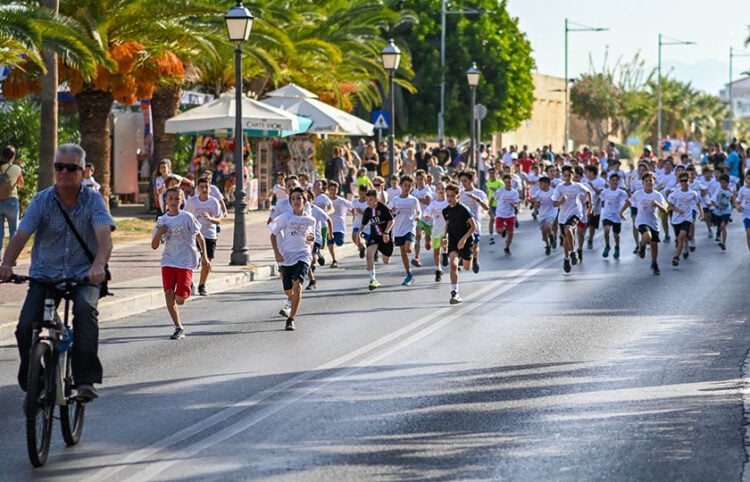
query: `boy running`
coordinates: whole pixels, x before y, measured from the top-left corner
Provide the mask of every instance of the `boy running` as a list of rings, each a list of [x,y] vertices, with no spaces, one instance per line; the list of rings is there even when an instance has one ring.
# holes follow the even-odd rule
[[[205,242],[206,254],[209,262],[213,262],[218,236],[218,227],[221,223],[222,213],[221,205],[217,199],[210,196],[210,183],[208,179],[202,177],[197,182],[197,186],[198,195],[189,198],[185,205],[185,211],[189,212],[197,219],[201,226],[201,232]],[[198,287],[198,294],[201,296],[208,296],[205,285],[210,269],[210,265],[203,265],[202,263]]]
[[[494,235],[496,208],[496,200],[493,198],[496,191],[504,187],[503,181],[497,178],[497,170],[494,168],[489,168],[487,172],[488,176],[488,180],[486,181],[487,197],[490,201],[490,207],[489,211],[490,215],[489,232],[490,237],[489,242],[490,246],[495,244]]]
[[[559,208],[558,221],[563,238],[564,260],[564,270],[567,274],[571,269],[571,265],[577,265],[578,259],[575,250],[575,231],[584,215],[584,209],[580,197],[585,196],[588,202],[587,210],[590,210],[591,202],[591,193],[584,185],[578,182],[572,182],[573,172],[572,166],[566,165],[562,167],[562,183],[557,186],[552,196],[553,206]]]
[[[412,176],[407,174],[401,177],[400,182],[400,186],[401,190],[400,195],[393,198],[389,201],[389,208],[391,209],[394,219],[393,236],[394,234],[394,245],[400,248],[401,258],[406,272],[406,276],[401,284],[404,286],[410,286],[414,284],[414,278],[411,272],[409,260],[409,255],[412,251],[412,247],[415,240],[417,223],[421,216],[421,211],[418,199],[410,194],[414,179]]]
[[[660,271],[657,262],[660,239],[659,234],[659,212],[666,213],[667,209],[666,202],[662,194],[654,189],[656,177],[652,172],[647,172],[642,179],[643,188],[633,193],[629,200],[625,202],[620,212],[621,218],[624,219],[624,211],[632,205],[637,207],[637,214],[634,222],[641,236],[641,240],[638,246],[638,255],[641,259],[645,258],[646,245],[650,245],[651,251],[651,268],[654,275],[659,275]]]
[[[429,205],[433,198],[432,188],[426,182],[426,173],[422,170],[417,170],[415,174],[416,185],[411,194],[418,199],[421,211],[426,209]],[[417,224],[416,233],[415,246],[414,244],[415,255],[411,263],[416,267],[421,267],[421,261],[419,257],[421,246],[420,246],[423,232],[425,236],[425,250],[429,251],[431,248],[431,238],[432,226],[428,220],[420,219]]]
[[[550,189],[551,183],[550,179],[546,176],[541,176],[538,181],[538,188],[535,193],[533,199],[533,208],[536,212],[543,241],[545,245],[545,255],[550,255],[552,249],[556,248],[555,223],[557,212],[552,200],[553,190]]]
[[[328,181],[327,193],[332,205],[333,210],[330,214],[333,230],[332,242],[327,243],[332,260],[330,264],[330,268],[337,268],[338,266],[335,254],[335,246],[342,246],[345,240],[346,226],[346,217],[352,208],[352,202],[342,197],[338,196],[339,187],[339,183],[335,181]]]
[[[370,279],[369,286],[370,291],[380,287],[380,283],[376,280],[374,261],[375,263],[375,256],[378,251],[383,254],[383,263],[388,264],[393,252],[393,240],[391,237],[391,232],[394,222],[391,212],[387,206],[378,200],[378,192],[375,190],[368,190],[366,196],[368,207],[363,214],[359,230],[361,233],[367,228],[369,228],[369,233],[365,238],[367,247],[366,250],[366,263]],[[357,238],[357,243],[360,247],[362,243],[362,238]]]
[[[729,186],[730,177],[726,174],[722,174],[719,178],[719,187],[714,193],[711,199],[712,213],[713,221],[717,228],[717,241],[720,233],[721,237],[718,244],[719,248],[723,251],[726,250],[727,229],[726,228],[728,222],[735,202],[735,196],[733,191]]]
[[[459,180],[463,188],[461,195],[461,202],[470,209],[474,217],[475,229],[473,232],[473,245],[474,253],[472,267],[473,273],[478,273],[480,269],[479,261],[478,261],[480,250],[481,218],[480,208],[486,211],[490,210],[487,201],[487,196],[483,191],[476,189],[473,182],[474,178],[474,171],[462,171],[459,175]]]
[[[628,197],[627,193],[619,187],[621,180],[619,174],[615,172],[610,175],[609,182],[609,187],[600,193],[601,203],[601,214],[603,225],[605,246],[602,252],[602,257],[607,258],[610,252],[610,231],[612,231],[615,245],[613,255],[613,259],[619,259],[620,253],[620,237],[622,222],[620,215],[623,206]]]
[[[449,252],[450,264],[451,295],[450,304],[457,304],[462,302],[459,292],[458,278],[459,256],[463,262],[463,266],[465,270],[469,269],[472,261],[474,233],[476,225],[472,212],[464,205],[458,202],[459,188],[454,184],[449,184],[446,188],[447,207],[443,209],[443,216],[445,220],[445,233],[442,238],[442,245]]]
[[[496,203],[496,229],[498,233],[503,233],[503,237],[506,238],[504,252],[507,256],[511,254],[510,247],[513,239],[516,217],[516,213],[519,206],[520,200],[518,192],[512,188],[512,180],[510,174],[504,174],[503,179],[504,187],[497,190],[494,194],[493,199]]]
[[[678,266],[680,253],[684,251],[684,257],[686,260],[689,255],[688,242],[689,236],[693,222],[693,211],[697,208],[701,221],[703,218],[703,211],[700,204],[700,197],[698,193],[689,189],[689,176],[686,172],[682,172],[678,177],[679,189],[673,190],[668,197],[668,206],[672,213],[671,222],[675,234],[676,244],[676,253],[672,260],[672,266]]]
[[[424,211],[424,219],[432,221],[432,232],[433,258],[436,269],[435,274],[435,282],[441,282],[442,278],[442,270],[440,257],[442,238],[445,231],[445,220],[442,213],[443,209],[449,205],[445,197],[445,183],[439,182],[436,187],[436,197]]]
[[[166,213],[158,218],[153,232],[151,244],[152,249],[157,249],[163,240],[164,246],[161,263],[162,280],[165,296],[166,306],[175,327],[175,332],[169,337],[173,340],[185,338],[185,334],[181,321],[177,305],[183,305],[191,294],[192,272],[198,265],[199,257],[202,264],[210,269],[210,262],[207,256],[206,246],[199,222],[188,212],[179,210],[183,200],[183,193],[176,185],[166,189],[164,197]]]

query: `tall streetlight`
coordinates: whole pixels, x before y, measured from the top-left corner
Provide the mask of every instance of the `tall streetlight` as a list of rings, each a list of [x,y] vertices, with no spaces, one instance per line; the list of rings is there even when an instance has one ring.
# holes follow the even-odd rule
[[[480,9],[465,9],[450,11],[446,9],[447,0],[441,0],[441,57],[440,70],[441,74],[440,95],[440,110],[438,114],[438,138],[443,139],[445,135],[444,128],[445,96],[445,54],[446,16],[450,14],[466,15],[471,14],[477,14],[492,13],[495,11]]]
[[[662,124],[662,108],[661,69],[661,55],[662,45],[693,45],[696,43],[692,41],[683,41],[664,36],[660,32],[658,35],[658,69],[657,73],[658,83],[657,103],[658,101],[657,124],[657,153],[660,158],[661,154]],[[668,40],[664,42],[663,37]]]
[[[741,51],[740,53],[736,53],[732,47],[730,47],[729,60],[729,74],[728,93],[728,97],[729,113],[728,111],[730,126],[730,132],[733,132],[733,128],[732,124],[734,116],[733,107],[733,59],[735,57],[750,57],[750,52]]]
[[[394,75],[399,65],[401,56],[401,52],[395,44],[392,38],[388,44],[381,50],[381,58],[384,69],[388,72],[389,78],[390,121],[389,130],[389,175],[395,174],[395,156],[394,149],[395,127],[395,107],[394,84]]]
[[[476,67],[476,63],[473,62],[471,66],[466,73],[467,81],[471,91],[471,117],[470,140],[470,157],[468,166],[473,167],[475,162],[475,142],[476,120],[476,89],[478,85],[480,77],[480,72]]]
[[[567,152],[570,137],[569,120],[569,87],[570,81],[568,71],[568,32],[595,32],[608,31],[609,28],[591,27],[570,21],[565,17],[564,56],[565,96],[565,129],[564,148]],[[573,24],[573,28],[569,26]]]
[[[236,103],[234,137],[235,191],[234,209],[235,213],[233,244],[230,261],[230,265],[248,265],[248,252],[246,234],[245,216],[247,208],[247,203],[244,185],[243,138],[242,105],[242,57],[241,46],[249,37],[254,17],[243,5],[241,0],[237,0],[236,6],[232,7],[224,17],[227,29],[229,40],[235,43],[235,85]]]

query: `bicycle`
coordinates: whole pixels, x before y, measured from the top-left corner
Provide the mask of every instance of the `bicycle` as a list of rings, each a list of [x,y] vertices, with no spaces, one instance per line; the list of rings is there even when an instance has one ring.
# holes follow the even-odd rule
[[[30,281],[43,285],[47,292],[44,302],[44,315],[42,320],[34,323],[32,345],[30,350],[27,383],[27,393],[24,405],[26,420],[26,434],[28,455],[33,466],[40,467],[46,463],[50,446],[55,406],[59,406],[62,436],[67,446],[76,445],[80,440],[83,431],[86,400],[78,399],[74,394],[70,349],[73,343],[74,335],[70,325],[70,306],[73,288],[80,284],[88,283],[86,279],[66,279],[54,282],[46,282],[15,274],[9,281],[18,284]],[[63,317],[59,316],[56,302],[60,299],[65,299]]]

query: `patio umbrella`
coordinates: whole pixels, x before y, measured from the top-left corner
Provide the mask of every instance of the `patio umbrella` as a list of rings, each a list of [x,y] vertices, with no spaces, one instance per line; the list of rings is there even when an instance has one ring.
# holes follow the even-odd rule
[[[165,124],[165,132],[170,133],[190,133],[209,132],[217,130],[233,131],[235,124],[235,93],[232,89],[210,103],[191,109],[167,120]],[[312,121],[249,98],[243,94],[242,99],[242,120],[244,133],[249,136],[263,136],[282,137],[292,134],[304,132],[308,129]]]
[[[284,111],[308,118],[313,122],[307,133],[338,135],[372,136],[374,132],[373,124],[318,100],[317,95],[292,83],[267,94],[267,97],[261,100],[262,103],[278,108]]]

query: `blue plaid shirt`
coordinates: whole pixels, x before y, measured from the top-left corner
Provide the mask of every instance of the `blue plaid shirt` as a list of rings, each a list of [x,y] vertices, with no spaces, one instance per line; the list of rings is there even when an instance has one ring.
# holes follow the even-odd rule
[[[31,202],[22,219],[18,229],[35,235],[31,256],[29,275],[34,278],[53,280],[85,276],[92,265],[85,252],[76,238],[56,202],[57,196],[54,185],[38,193]],[[76,229],[92,253],[96,255],[98,247],[95,232],[96,226],[109,225],[113,231],[115,227],[113,219],[107,209],[101,194],[85,187],[81,186],[75,206],[67,211]],[[62,209],[67,209],[61,200]]]

